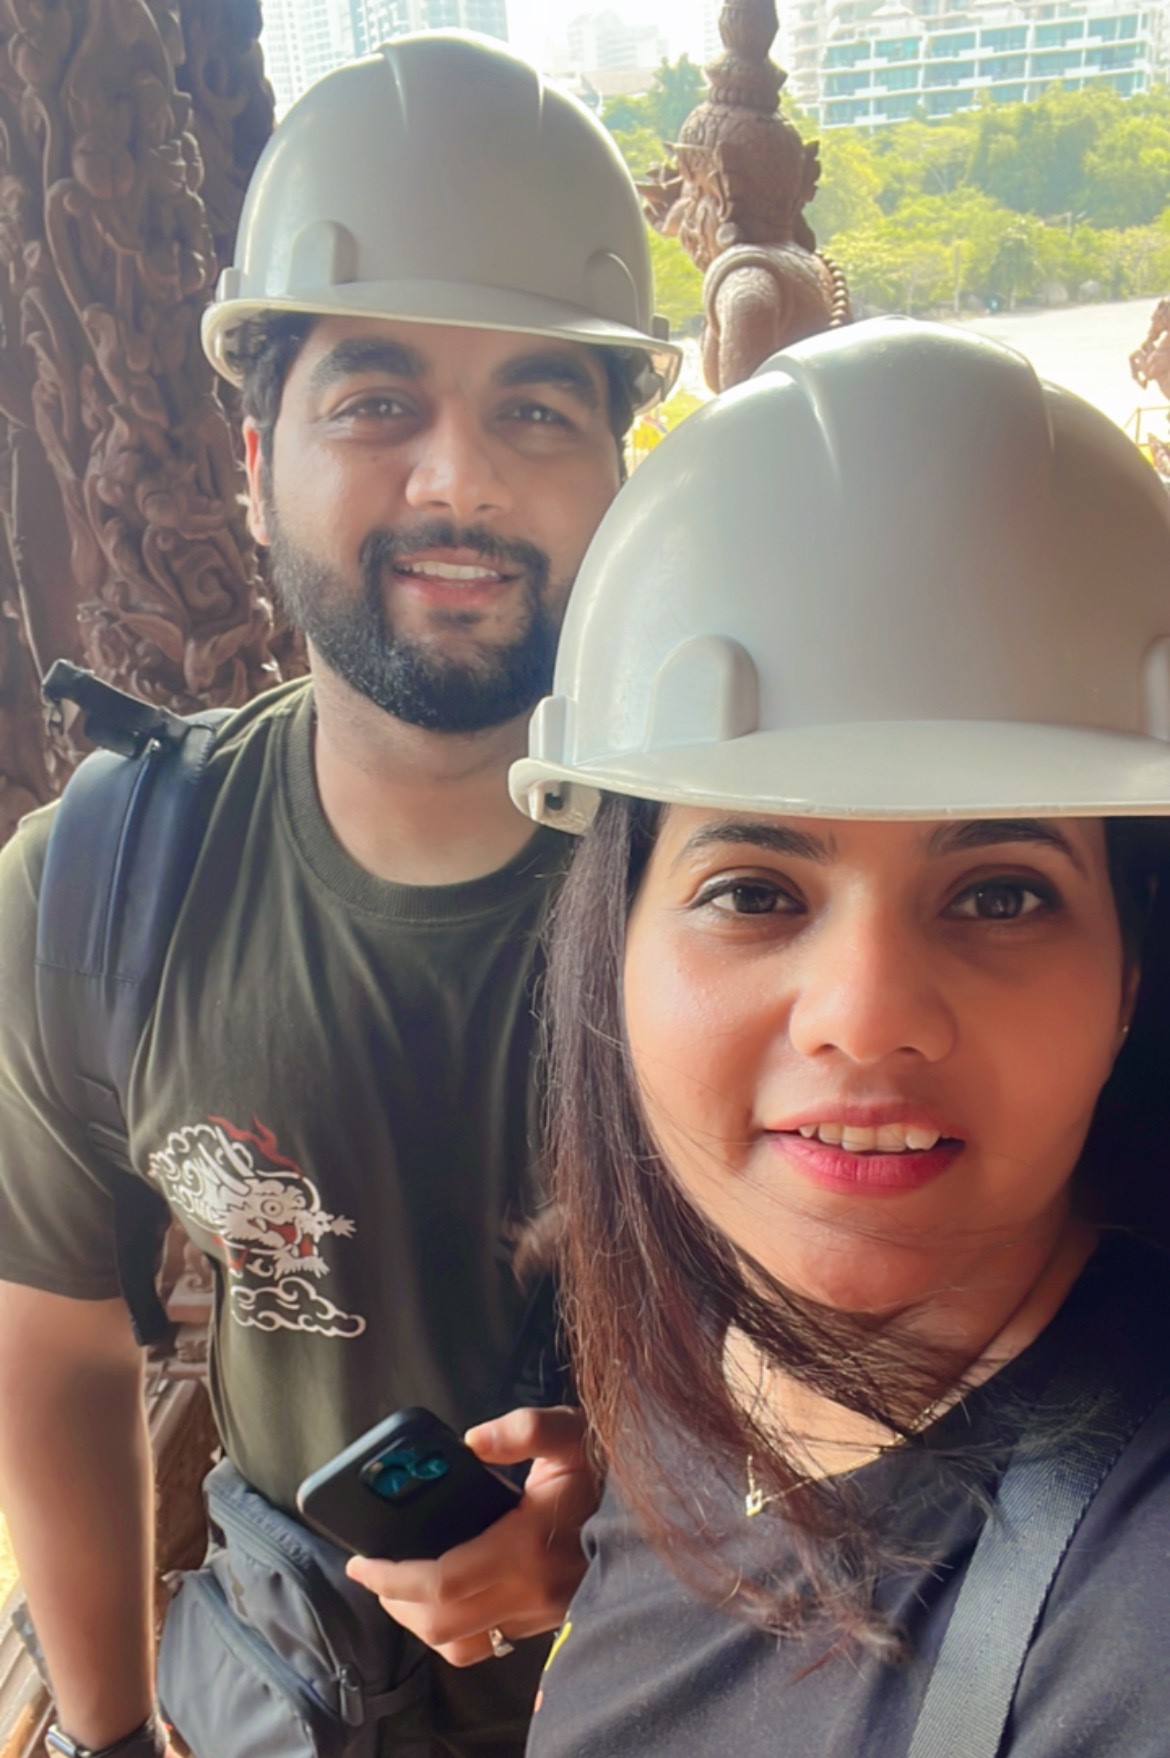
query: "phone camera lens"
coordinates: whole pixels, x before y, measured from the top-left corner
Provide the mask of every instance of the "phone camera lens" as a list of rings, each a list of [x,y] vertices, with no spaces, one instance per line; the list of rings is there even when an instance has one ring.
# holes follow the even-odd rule
[[[386,1499],[392,1499],[400,1495],[411,1484],[412,1474],[408,1466],[397,1463],[382,1462],[379,1467],[374,1478],[373,1486],[378,1494]]]
[[[448,1474],[450,1468],[448,1460],[439,1452],[434,1451],[422,1454],[416,1461],[414,1467],[414,1475],[421,1480],[437,1480]]]

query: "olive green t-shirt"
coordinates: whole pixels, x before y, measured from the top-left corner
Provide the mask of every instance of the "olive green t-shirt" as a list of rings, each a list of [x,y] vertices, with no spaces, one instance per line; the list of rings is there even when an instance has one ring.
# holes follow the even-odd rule
[[[222,1438],[239,1469],[272,1500],[290,1507],[298,1481],[385,1414],[421,1403],[459,1427],[497,1410],[522,1307],[506,1240],[532,1206],[535,1111],[533,990],[543,916],[566,862],[569,839],[541,830],[509,866],[473,882],[424,889],[381,882],[351,861],[330,833],[312,779],[312,690],[301,684],[276,691],[229,722],[212,758],[216,803],[132,1072],[127,1106],[132,1158],[215,1265],[212,1392]],[[0,859],[0,1278],[83,1299],[117,1295],[108,1178],[52,1090],[40,1044],[33,983],[37,895],[52,808],[31,815]]]

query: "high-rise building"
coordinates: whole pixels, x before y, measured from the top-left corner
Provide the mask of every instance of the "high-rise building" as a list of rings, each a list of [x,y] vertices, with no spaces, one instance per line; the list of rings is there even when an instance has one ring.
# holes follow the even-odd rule
[[[265,0],[261,41],[267,75],[275,91],[278,114],[283,112],[308,86],[354,54],[355,45],[350,0]]]
[[[1148,89],[1162,69],[1164,7],[1161,0],[916,0],[913,7],[904,0],[793,0],[783,10],[778,58],[789,69],[791,97],[824,129],[846,125],[872,127],[918,115],[931,119],[976,106],[985,95],[1003,102],[1032,101],[1056,81],[1073,90],[1106,84],[1126,96]]]
[[[598,13],[584,13],[573,19],[568,28],[568,65],[573,72],[589,74],[624,69],[654,69],[667,54],[666,40],[656,26],[630,26],[613,10]]]
[[[382,42],[412,30],[449,27],[467,29],[507,39],[506,0],[265,0],[261,41],[267,74],[275,90],[278,116],[312,83],[350,58],[373,51]]]
[[[355,42],[359,54],[369,52],[382,42],[410,31],[437,28],[456,28],[469,30],[508,40],[506,0],[350,0]]]

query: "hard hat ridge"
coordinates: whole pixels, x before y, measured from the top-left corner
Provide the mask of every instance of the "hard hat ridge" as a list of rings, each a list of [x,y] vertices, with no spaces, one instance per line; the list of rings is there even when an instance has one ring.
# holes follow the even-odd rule
[[[1071,394],[1041,383],[1022,356],[953,327],[889,319],[815,338],[776,355],[752,380],[708,404],[658,447],[606,515],[577,579],[562,634],[553,698],[537,709],[528,759],[513,767],[512,796],[534,816],[580,830],[604,789],[665,801],[825,816],[910,817],[1170,812],[1170,505],[1153,472],[1112,422]]]
[[[638,401],[643,405],[666,393],[676,378],[680,355],[654,311],[649,247],[636,189],[611,135],[576,100],[544,84],[534,68],[491,40],[454,32],[431,32],[392,40],[376,54],[338,69],[317,83],[289,111],[268,143],[254,174],[241,216],[235,263],[223,273],[215,302],[204,315],[204,346],[219,371],[239,380],[235,340],[247,320],[275,311],[361,316],[515,331],[610,347],[635,357]]]

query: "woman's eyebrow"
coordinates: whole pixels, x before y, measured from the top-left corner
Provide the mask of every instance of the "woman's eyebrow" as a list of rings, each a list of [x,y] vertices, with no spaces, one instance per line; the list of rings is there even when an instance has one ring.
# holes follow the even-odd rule
[[[778,855],[825,863],[832,859],[834,851],[833,839],[823,842],[805,831],[780,823],[748,819],[731,819],[717,823],[704,825],[687,839],[672,866],[676,866],[687,857],[711,846],[731,844],[757,848]]]
[[[979,820],[937,827],[928,839],[927,850],[933,857],[1015,843],[1033,843],[1055,849],[1064,855],[1082,876],[1087,872],[1082,857],[1061,830],[1051,821],[1031,818]]]

